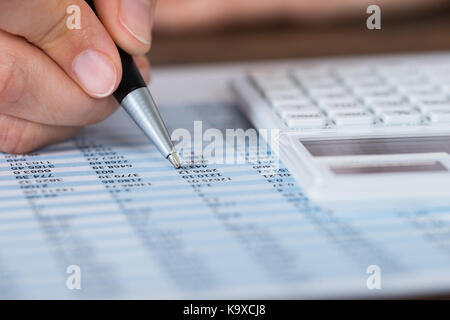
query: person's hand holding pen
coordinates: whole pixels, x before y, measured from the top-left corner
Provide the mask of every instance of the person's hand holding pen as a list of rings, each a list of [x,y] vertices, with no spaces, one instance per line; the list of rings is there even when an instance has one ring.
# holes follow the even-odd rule
[[[0,151],[11,153],[25,153],[45,145],[66,139],[71,136],[82,126],[101,121],[114,112],[118,105],[111,96],[119,84],[122,77],[121,61],[115,43],[133,56],[144,78],[148,83],[150,75],[149,63],[143,55],[150,49],[152,19],[155,0],[95,0],[98,18],[83,0],[16,0],[14,1],[0,1]],[[73,4],[81,9],[81,28],[72,30],[67,27],[66,23],[68,16],[65,10]]]

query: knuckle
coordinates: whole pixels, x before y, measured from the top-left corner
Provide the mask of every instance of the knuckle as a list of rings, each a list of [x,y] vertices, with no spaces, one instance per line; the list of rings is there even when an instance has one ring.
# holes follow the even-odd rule
[[[27,122],[5,116],[0,116],[0,124],[1,128],[0,133],[0,150],[6,153],[17,154],[22,154],[31,151],[31,147],[33,144],[33,136],[27,135],[28,129],[28,124]]]
[[[63,41],[68,35],[70,31],[67,27],[66,22],[67,17],[66,12],[65,1],[53,1],[55,7],[49,11],[55,13],[52,22],[47,25],[34,34],[29,36],[28,40],[37,46],[43,49],[44,51],[60,45],[60,41]]]
[[[6,51],[3,51],[0,56],[0,103],[14,103],[18,102],[23,95],[25,90],[26,82],[23,70],[19,65],[14,55],[10,54]]]

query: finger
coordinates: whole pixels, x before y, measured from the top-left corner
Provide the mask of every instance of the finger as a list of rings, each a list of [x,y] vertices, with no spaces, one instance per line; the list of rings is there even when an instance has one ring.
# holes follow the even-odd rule
[[[151,74],[150,64],[146,56],[134,56],[134,60],[146,84],[150,84]]]
[[[67,74],[83,88],[85,92],[94,97],[104,97],[110,95],[116,88],[121,78],[121,62],[115,44],[99,20],[84,0],[28,0],[26,1],[0,1],[0,29],[23,37],[40,48],[58,64]],[[77,8],[79,9],[80,23],[80,29],[71,30],[68,23],[78,16]],[[66,14],[68,9],[75,9],[70,14]],[[77,27],[75,22],[73,27]]]
[[[51,126],[40,124],[17,118],[0,114],[0,151],[7,153],[20,154],[24,154],[50,144],[65,140],[75,134],[80,128],[76,127],[71,127]]]
[[[61,125],[76,126],[94,123],[102,120],[116,110],[117,104],[112,97],[101,99],[95,99],[85,94],[76,83],[71,80],[57,64],[40,50],[27,42],[23,39],[0,31],[0,113],[9,115],[36,122],[53,125]]]
[[[120,47],[131,54],[136,55],[143,55],[150,49],[151,39],[151,33],[154,11],[156,0],[94,0],[98,15],[111,36]]]

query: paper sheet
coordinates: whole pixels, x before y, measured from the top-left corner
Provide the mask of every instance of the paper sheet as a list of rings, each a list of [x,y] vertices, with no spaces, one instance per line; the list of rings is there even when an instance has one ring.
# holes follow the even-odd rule
[[[395,212],[336,214],[322,210],[309,201],[284,167],[276,167],[271,156],[265,157],[261,166],[250,164],[198,164],[176,171],[156,151],[123,112],[119,112],[105,122],[85,129],[75,138],[26,156],[0,155],[0,298],[287,298],[356,297],[421,295],[450,291],[450,209],[433,212]],[[248,124],[235,106],[225,99],[225,79],[217,83],[217,101],[186,96],[185,102],[170,100],[161,88],[172,82],[169,92],[181,88],[177,83],[191,83],[188,91],[201,91],[202,81],[212,70],[194,75],[192,70],[162,73],[155,89],[163,100],[161,111],[170,129],[191,128],[194,120],[203,120],[203,126],[219,128],[248,128]],[[73,274],[79,275],[81,289],[73,288]]]

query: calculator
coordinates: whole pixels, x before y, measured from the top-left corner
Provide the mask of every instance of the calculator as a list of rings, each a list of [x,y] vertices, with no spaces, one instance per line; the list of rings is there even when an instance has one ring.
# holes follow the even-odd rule
[[[241,108],[257,129],[275,129],[279,133],[276,140],[279,157],[296,179],[307,196],[325,208],[350,210],[393,209],[417,209],[450,206],[450,53],[385,56],[295,61],[268,66],[255,67],[233,81],[232,87],[239,98]]]

